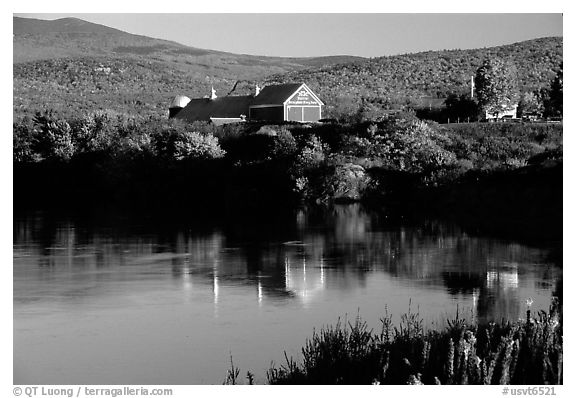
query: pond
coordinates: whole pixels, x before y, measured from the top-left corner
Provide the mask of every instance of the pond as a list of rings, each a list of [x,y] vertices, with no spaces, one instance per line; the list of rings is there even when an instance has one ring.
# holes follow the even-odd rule
[[[14,384],[222,384],[232,357],[243,378],[248,370],[255,374],[255,382],[264,383],[271,361],[281,365],[285,353],[299,360],[301,347],[316,328],[335,323],[339,317],[352,320],[359,314],[375,331],[380,328],[380,319],[387,311],[397,325],[403,313],[418,312],[427,328],[442,328],[457,315],[476,321],[524,318],[527,298],[533,300],[532,310],[546,309],[562,278],[562,251],[560,242],[531,244],[471,234],[458,227],[433,220],[410,221],[365,209],[359,205],[343,205],[325,209],[298,210],[276,217],[249,215],[210,222],[210,216],[157,223],[143,218],[115,220],[31,212],[15,215],[13,253],[14,293]]]

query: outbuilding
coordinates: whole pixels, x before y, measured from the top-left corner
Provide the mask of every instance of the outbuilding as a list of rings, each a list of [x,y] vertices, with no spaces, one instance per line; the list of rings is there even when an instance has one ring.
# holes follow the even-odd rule
[[[185,96],[179,95],[174,98],[170,104],[169,109],[169,116],[170,118],[175,117],[177,113],[178,113],[190,102],[190,98],[189,98]]]

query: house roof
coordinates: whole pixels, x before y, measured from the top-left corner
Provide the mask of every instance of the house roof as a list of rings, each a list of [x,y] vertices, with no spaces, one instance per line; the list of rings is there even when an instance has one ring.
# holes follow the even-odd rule
[[[289,84],[284,84],[267,86],[263,88],[259,94],[255,97],[251,104],[252,105],[283,105],[286,100],[297,90],[302,86],[302,83],[291,83]]]
[[[254,97],[250,95],[248,96],[233,96],[217,98],[213,100],[207,98],[193,99],[174,117],[190,121],[201,120],[210,120],[210,118],[240,118],[240,115],[247,115],[248,108],[251,102]]]

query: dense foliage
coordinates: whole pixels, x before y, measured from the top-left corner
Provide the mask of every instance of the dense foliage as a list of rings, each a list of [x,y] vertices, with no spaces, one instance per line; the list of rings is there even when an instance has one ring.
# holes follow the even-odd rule
[[[373,199],[385,197],[394,191],[449,185],[470,174],[512,170],[549,159],[562,159],[562,126],[557,124],[540,124],[484,123],[440,125],[421,121],[412,114],[404,114],[377,122],[306,125],[297,124],[269,125],[254,123],[243,123],[220,126],[199,122],[192,124],[159,118],[127,117],[121,114],[98,112],[67,120],[49,112],[36,114],[33,119],[23,118],[13,125],[13,159],[17,170],[25,169],[40,175],[49,169],[45,165],[79,173],[82,167],[89,169],[88,175],[82,177],[87,185],[103,188],[134,186],[138,180],[142,190],[148,190],[158,186],[153,178],[161,179],[162,186],[187,178],[195,178],[198,184],[203,180],[210,188],[198,186],[207,197],[222,195],[222,190],[233,189],[263,193],[269,189],[279,197],[321,202]],[[92,177],[99,183],[90,183]]]
[[[212,159],[221,158],[226,153],[220,147],[217,138],[210,134],[191,131],[182,123],[160,119],[148,118],[127,118],[123,115],[100,112],[92,113],[80,118],[67,120],[56,117],[52,112],[38,113],[31,120],[25,118],[14,125],[13,154],[15,163],[40,163],[53,162],[66,163],[77,158],[89,155],[95,160],[113,158],[119,161],[131,160],[135,157],[155,156],[159,162],[168,162],[187,159]]]
[[[537,317],[532,317],[528,307],[527,319],[511,322],[480,324],[469,324],[462,319],[450,320],[447,329],[425,331],[418,314],[410,313],[403,315],[399,327],[392,326],[391,316],[387,315],[382,320],[382,330],[379,334],[368,329],[366,323],[357,318],[354,323],[343,324],[339,321],[335,326],[328,326],[313,334],[302,349],[302,362],[298,363],[291,358],[286,358],[287,363],[279,367],[272,366],[268,373],[268,383],[273,384],[473,384],[477,385],[498,384],[563,384],[563,340],[561,310],[555,297],[548,313],[541,311]]]
[[[179,66],[168,68],[162,62],[114,58],[81,58],[48,60],[14,65],[14,110],[17,115],[28,115],[44,110],[47,105],[62,117],[71,118],[99,110],[113,111],[130,115],[149,115],[162,116],[167,115],[169,101],[176,95],[181,93],[201,97],[210,91],[210,82],[203,81],[204,73],[200,72],[193,74],[186,72]]]

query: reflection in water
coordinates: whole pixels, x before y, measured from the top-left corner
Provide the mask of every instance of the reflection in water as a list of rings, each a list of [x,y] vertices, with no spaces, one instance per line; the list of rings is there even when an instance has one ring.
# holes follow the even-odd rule
[[[95,317],[125,308],[127,314],[143,302],[149,315],[165,300],[174,311],[161,310],[166,322],[181,322],[187,333],[204,333],[202,339],[240,340],[247,350],[256,350],[266,338],[265,330],[284,330],[289,338],[294,327],[306,335],[328,314],[356,308],[366,317],[377,319],[389,304],[404,311],[410,298],[417,302],[427,325],[452,312],[455,304],[467,309],[465,315],[475,320],[515,319],[523,315],[525,298],[534,297],[534,309],[546,308],[555,285],[562,275],[561,264],[550,248],[534,248],[511,242],[470,236],[457,228],[434,221],[411,225],[390,220],[382,215],[365,211],[356,204],[320,211],[298,211],[293,218],[280,222],[257,220],[253,223],[231,223],[209,230],[194,230],[193,226],[164,227],[152,226],[104,227],[80,221],[52,220],[42,216],[17,218],[14,225],[14,278],[15,362],[35,359],[18,340],[20,335],[32,340],[46,338],[42,333],[44,318],[61,310],[93,313]],[[219,382],[222,372],[209,379],[188,380],[173,379],[171,383]],[[206,319],[206,299],[210,301],[212,321]],[[211,322],[225,322],[223,330],[213,330]],[[21,376],[15,375],[15,382],[40,382]],[[267,366],[274,352],[261,352]],[[62,375],[52,377],[51,382],[65,383]],[[289,340],[293,347],[299,347],[303,340]],[[36,329],[36,334],[27,335],[24,327]],[[109,377],[85,382],[111,382]],[[252,335],[263,333],[260,340]],[[215,348],[206,343],[206,350]],[[274,308],[274,316],[267,308]]]
[[[561,269],[546,261],[547,250],[531,248],[519,244],[469,236],[465,233],[441,224],[432,222],[414,227],[398,226],[386,230],[386,224],[375,215],[364,211],[357,205],[336,207],[331,214],[307,214],[302,209],[295,216],[296,236],[284,236],[276,230],[269,236],[266,231],[251,230],[246,240],[238,231],[217,230],[203,235],[196,235],[189,229],[180,229],[160,234],[154,234],[144,231],[89,230],[85,227],[77,228],[69,221],[44,226],[42,218],[18,220],[15,226],[14,256],[15,260],[15,300],[31,300],[31,294],[40,297],[43,292],[18,292],[18,282],[28,283],[66,278],[72,283],[60,294],[73,296],[74,280],[84,281],[92,278],[94,282],[108,279],[129,278],[139,272],[137,267],[152,266],[141,273],[163,273],[168,264],[173,279],[181,281],[182,291],[189,291],[194,283],[211,284],[213,292],[214,309],[216,314],[222,285],[253,285],[258,303],[268,300],[295,300],[305,304],[326,289],[351,290],[364,288],[370,274],[382,272],[396,279],[399,285],[422,292],[428,289],[441,289],[454,296],[462,295],[473,297],[478,318],[482,320],[509,317],[515,318],[520,315],[518,290],[530,284],[539,284],[539,289],[551,290],[553,281],[559,277]],[[96,293],[90,289],[78,292],[87,295]],[[103,269],[107,272],[93,272]]]

